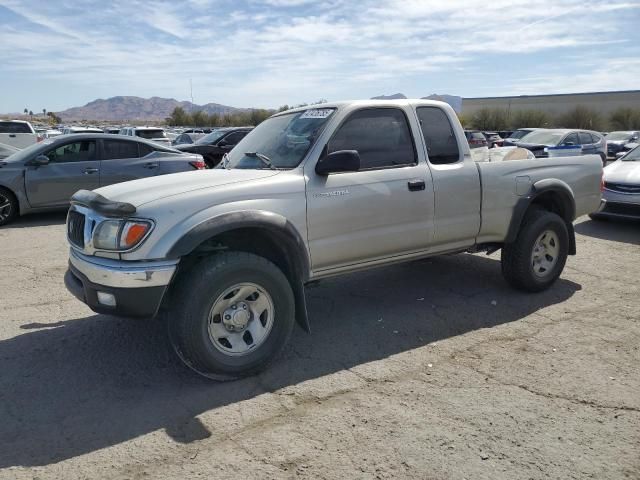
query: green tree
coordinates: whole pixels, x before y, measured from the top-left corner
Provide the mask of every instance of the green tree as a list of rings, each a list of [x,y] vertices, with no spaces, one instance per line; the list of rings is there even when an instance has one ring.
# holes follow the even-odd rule
[[[630,108],[626,107],[622,107],[611,113],[609,119],[611,127],[615,130],[636,130],[640,129],[640,110]]]
[[[508,118],[508,113],[506,110],[498,108],[481,108],[472,115],[471,124],[476,128],[482,130],[505,130],[508,126],[509,123]]]
[[[192,113],[191,117],[192,125],[198,127],[202,127],[207,125],[208,121],[208,115],[203,111],[202,110],[198,110],[198,111]]]
[[[541,128],[550,126],[550,119],[546,112],[539,110],[528,109],[526,110],[516,110],[511,116],[509,124],[511,128],[515,129],[520,128]]]
[[[42,113],[43,111],[43,116],[47,117],[46,116],[47,112],[46,108],[43,108]]]
[[[23,111],[24,114],[27,115],[29,111],[28,108],[25,108]]]
[[[175,107],[171,114],[171,116],[166,119],[168,124],[171,126],[177,126],[188,125],[192,123],[189,115],[183,108],[178,106],[179,107]]]
[[[604,122],[598,111],[589,108],[581,105],[579,105],[558,118],[559,123],[566,128],[573,128],[597,130],[602,130]]]

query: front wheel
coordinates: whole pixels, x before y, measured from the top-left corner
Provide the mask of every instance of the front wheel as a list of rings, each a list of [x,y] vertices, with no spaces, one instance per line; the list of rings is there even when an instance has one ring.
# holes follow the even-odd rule
[[[538,292],[547,288],[557,280],[563,270],[567,258],[569,237],[566,224],[558,215],[548,211],[535,209],[526,214],[515,242],[504,246],[502,250],[502,270],[504,278],[514,287],[523,291]]]
[[[18,202],[14,194],[10,191],[4,188],[0,187],[0,226],[4,225],[9,223],[17,217],[19,212],[18,209]]]
[[[199,264],[179,278],[168,319],[170,336],[174,349],[184,363],[200,374],[216,380],[228,380],[253,375],[266,368],[287,342],[293,329],[295,312],[293,292],[287,279],[279,268],[266,259],[252,254],[240,252],[224,252],[202,260]]]

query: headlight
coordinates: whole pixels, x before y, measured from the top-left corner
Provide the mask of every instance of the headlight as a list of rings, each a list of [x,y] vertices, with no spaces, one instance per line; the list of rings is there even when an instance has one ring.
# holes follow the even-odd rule
[[[119,251],[129,250],[140,243],[150,231],[153,225],[150,221],[138,220],[105,220],[98,225],[94,231],[93,236],[93,245],[95,249]]]

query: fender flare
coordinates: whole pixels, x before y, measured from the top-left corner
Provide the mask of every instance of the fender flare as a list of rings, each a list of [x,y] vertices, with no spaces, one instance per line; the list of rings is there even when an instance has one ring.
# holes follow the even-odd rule
[[[193,227],[180,238],[169,250],[166,258],[179,258],[189,254],[205,241],[222,233],[243,228],[259,228],[264,229],[275,235],[286,250],[294,271],[294,278],[290,279],[296,303],[296,318],[298,322],[305,331],[310,332],[310,327],[307,310],[304,285],[310,278],[310,262],[305,242],[294,225],[281,215],[270,212],[258,210],[248,210],[222,214],[209,219]]]
[[[568,184],[558,179],[544,179],[534,183],[529,194],[519,199],[514,208],[513,214],[505,241],[505,243],[513,243],[516,239],[525,215],[528,210],[538,197],[549,192],[553,192],[556,194],[555,198],[559,200],[562,211],[561,216],[565,222],[569,235],[569,255],[576,255],[576,245],[574,228],[572,223],[575,218],[576,209],[574,195],[572,190]]]

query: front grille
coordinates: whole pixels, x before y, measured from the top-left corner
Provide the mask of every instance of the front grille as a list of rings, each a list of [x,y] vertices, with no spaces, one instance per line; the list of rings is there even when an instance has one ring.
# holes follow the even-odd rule
[[[640,204],[623,203],[611,202],[606,202],[603,212],[608,213],[621,215],[634,216],[640,217]]]
[[[612,191],[625,194],[640,194],[640,185],[627,184],[613,183],[609,182],[605,182],[605,188]]]
[[[84,237],[85,219],[85,215],[76,211],[70,211],[68,217],[67,227],[68,237],[70,241],[75,245],[81,248],[84,248]]]

